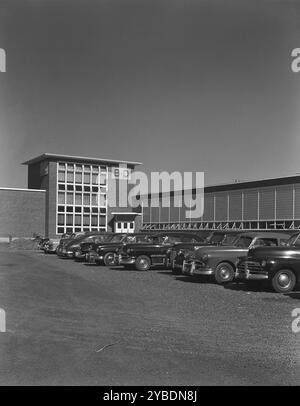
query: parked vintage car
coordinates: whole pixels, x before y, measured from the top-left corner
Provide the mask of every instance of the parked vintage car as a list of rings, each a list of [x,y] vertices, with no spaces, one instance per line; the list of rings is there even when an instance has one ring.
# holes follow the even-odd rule
[[[89,251],[86,255],[86,262],[91,263],[103,264],[107,266],[111,266],[116,264],[116,253],[121,247],[127,243],[132,243],[139,244],[147,241],[148,237],[154,233],[146,233],[140,232],[138,233],[123,234],[119,233],[117,234],[107,243],[94,244],[94,245],[90,247]]]
[[[97,236],[92,236],[83,240],[84,241],[80,243],[79,247],[76,248],[74,252],[74,257],[75,261],[85,261],[86,257],[86,254],[93,250],[100,245],[105,244],[109,244],[112,240],[116,234],[116,233],[111,232],[107,232],[102,234],[98,234]]]
[[[300,232],[291,236],[286,246],[276,247],[259,247],[250,249],[247,256],[239,260],[237,264],[237,278],[246,281],[258,281],[265,282],[273,288],[276,292],[285,293],[294,290],[296,284],[300,282]]]
[[[186,255],[183,265],[182,273],[185,275],[189,275],[193,276],[198,275],[212,275],[217,283],[221,284],[223,283],[232,281],[235,277],[237,259],[242,256],[246,256],[250,248],[261,246],[278,246],[286,243],[290,237],[289,234],[274,232],[250,232],[240,234],[232,246],[209,246],[200,248],[193,252]]]
[[[63,249],[66,245],[72,243],[70,242],[82,236],[87,234],[89,232],[75,232],[77,233],[67,234],[63,234],[61,238],[58,246],[56,252],[58,256],[62,256],[61,255]]]
[[[116,261],[119,265],[128,266],[135,266],[136,269],[146,271],[152,266],[156,266],[159,265],[167,267],[169,265],[168,258],[168,252],[176,243],[187,242],[196,243],[200,244],[204,242],[203,238],[196,233],[188,232],[182,232],[172,233],[165,232],[149,236],[148,241],[142,244],[138,244],[128,243],[118,250]]]
[[[64,258],[74,258],[75,254],[75,252],[80,246],[80,244],[86,241],[93,241],[98,238],[102,239],[101,238],[100,236],[104,236],[107,234],[104,232],[97,232],[93,231],[95,232],[87,232],[84,234],[79,236],[79,237],[72,239],[67,243],[62,246],[62,248],[58,249],[57,250],[57,255]]]
[[[186,254],[198,249],[203,246],[212,245],[231,245],[237,237],[241,232],[236,230],[222,230],[211,232],[209,236],[200,244],[197,242],[189,242],[179,243],[174,246],[168,250],[168,260],[170,264],[173,274],[180,274],[182,271],[183,262]]]
[[[38,247],[40,250],[44,250],[45,243],[46,245],[49,241],[49,238],[40,238],[38,243]]]
[[[45,254],[52,254],[56,253],[57,247],[59,246],[60,240],[58,239],[49,239],[44,245],[43,249]]]

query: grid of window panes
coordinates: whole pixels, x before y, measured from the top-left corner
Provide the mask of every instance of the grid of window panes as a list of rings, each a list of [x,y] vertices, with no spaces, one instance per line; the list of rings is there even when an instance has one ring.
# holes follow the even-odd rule
[[[57,165],[57,234],[68,233],[83,231],[107,231],[107,166],[59,162]]]

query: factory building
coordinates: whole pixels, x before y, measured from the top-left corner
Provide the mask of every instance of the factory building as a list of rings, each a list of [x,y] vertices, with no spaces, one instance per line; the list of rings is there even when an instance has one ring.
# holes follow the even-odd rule
[[[238,182],[213,186],[204,187],[204,209],[202,218],[186,218],[186,207],[179,208],[175,206],[176,197],[172,192],[170,208],[162,206],[163,196],[148,196],[148,203],[143,206],[143,215],[142,219],[143,229],[182,229],[186,228],[201,229],[233,229],[256,230],[290,229],[299,228],[300,224],[300,176],[288,176],[288,177]],[[195,197],[196,192],[194,189],[191,194]],[[159,200],[159,207],[157,207],[157,200]]]

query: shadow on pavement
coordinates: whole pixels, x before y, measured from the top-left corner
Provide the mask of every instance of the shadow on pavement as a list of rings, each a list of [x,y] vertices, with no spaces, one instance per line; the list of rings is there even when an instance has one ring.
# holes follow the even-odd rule
[[[203,284],[216,284],[213,279],[206,276],[187,276],[181,275],[183,276],[177,276],[176,275],[175,280],[183,282]]]
[[[233,282],[231,283],[225,284],[223,285],[224,289],[228,289],[237,291],[256,292],[266,292],[271,291],[269,287],[262,283],[256,282],[250,282],[246,283],[240,282]]]

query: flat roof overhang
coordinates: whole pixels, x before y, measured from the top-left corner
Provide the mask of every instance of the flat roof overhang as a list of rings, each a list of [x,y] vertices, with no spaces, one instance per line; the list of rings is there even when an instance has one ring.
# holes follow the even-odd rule
[[[124,164],[133,166],[142,165],[142,163],[141,162],[122,160],[117,160],[101,158],[97,158],[77,156],[57,154],[45,153],[26,161],[21,164],[24,165],[30,165],[39,162],[47,160],[60,161],[60,160],[64,161],[73,162],[85,162],[101,164]]]

